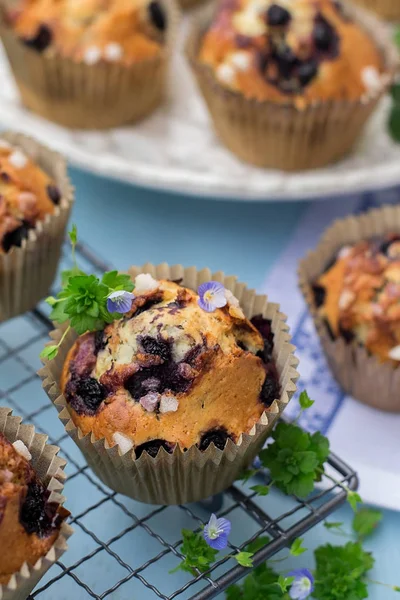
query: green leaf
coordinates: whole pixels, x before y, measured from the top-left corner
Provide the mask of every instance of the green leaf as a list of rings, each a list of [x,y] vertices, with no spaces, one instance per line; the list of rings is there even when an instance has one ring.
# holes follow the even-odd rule
[[[357,505],[358,503],[362,503],[362,499],[358,493],[350,490],[348,490],[347,495],[347,500],[355,513],[357,510]]]
[[[281,575],[279,575],[277,582],[282,592],[286,592],[290,586],[291,586],[295,579],[295,577],[285,577]]]
[[[52,296],[50,296],[46,298],[45,301],[48,305],[52,307],[56,305],[58,301],[57,300],[57,299]]]
[[[125,274],[121,274],[116,271],[105,272],[102,278],[102,283],[109,288],[109,293],[113,291],[118,291],[122,290],[130,292],[134,289],[134,284],[132,280],[129,275]]]
[[[383,517],[382,512],[378,510],[367,508],[362,508],[355,514],[352,525],[354,532],[360,537],[364,537],[370,535],[376,528]]]
[[[293,541],[293,542],[290,549],[290,554],[293,556],[299,556],[307,551],[307,549],[302,546],[304,540],[302,538],[298,538]]]
[[[389,132],[394,141],[400,142],[400,104],[396,103],[392,108],[389,118],[388,126]]]
[[[206,542],[201,533],[183,529],[182,532],[183,542],[180,550],[184,557],[182,561],[174,571],[181,570],[188,572],[192,574],[196,574],[195,568],[202,572],[206,572],[214,561],[218,553],[218,551],[210,547]]]
[[[309,395],[308,394],[306,390],[302,391],[300,395],[299,400],[300,407],[304,410],[305,410],[311,407],[314,403],[314,401],[310,399]]]
[[[65,311],[67,300],[62,300],[56,304],[50,314],[50,319],[55,322],[61,324],[65,322],[69,319],[69,316]]]
[[[400,28],[396,28],[394,36],[394,41],[400,49]]]
[[[253,565],[252,556],[253,558],[253,553],[244,551],[240,552],[233,556],[235,559],[241,566],[251,568]]]
[[[76,267],[73,267],[73,268],[69,270],[65,270],[61,272],[61,284],[64,289],[67,286],[69,279],[74,276],[81,275],[86,275],[86,273]]]
[[[400,586],[393,586],[393,591],[398,592],[400,592]]]
[[[361,600],[368,597],[368,591],[367,586],[364,580],[366,574],[373,566],[374,560],[371,554],[365,551],[360,543],[353,542],[349,542],[344,546],[333,546],[329,544],[316,549],[315,554],[316,565],[314,597],[320,600],[336,600],[340,599],[353,600]]]
[[[266,485],[262,485],[261,484],[253,486],[250,489],[257,493],[258,495],[262,496],[266,496],[268,495],[270,491],[270,487]]]
[[[325,528],[329,530],[334,529],[339,529],[343,527],[344,523],[342,522],[332,522],[324,521],[323,525],[324,525]]]
[[[264,467],[269,469],[273,483],[285,493],[305,497],[312,492],[315,482],[320,480],[323,472],[323,466],[329,454],[329,441],[319,433],[309,434],[294,424],[280,422],[272,433],[273,442],[260,452],[260,459]]]
[[[71,229],[68,234],[71,244],[73,247],[76,246],[77,242],[78,233],[77,232],[77,228],[76,224],[73,224]]]
[[[239,585],[234,584],[229,587],[226,591],[226,600],[241,600],[242,598],[242,593],[241,589]]]
[[[44,348],[40,354],[40,359],[52,360],[57,356],[58,352],[59,349],[57,345],[49,345]]]

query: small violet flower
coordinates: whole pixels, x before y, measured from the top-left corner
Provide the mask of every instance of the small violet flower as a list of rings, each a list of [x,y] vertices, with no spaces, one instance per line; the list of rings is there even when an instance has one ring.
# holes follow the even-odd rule
[[[107,310],[111,313],[126,313],[130,311],[132,306],[132,302],[134,298],[134,294],[126,291],[121,290],[110,293],[107,298]]]
[[[198,303],[201,308],[207,312],[214,312],[217,308],[221,308],[227,305],[227,301],[224,286],[220,283],[215,281],[210,281],[200,285],[198,289],[199,298]]]
[[[292,600],[304,600],[310,596],[314,589],[314,578],[310,571],[304,568],[305,569],[297,569],[292,571],[288,573],[287,577],[294,577],[295,579],[290,588],[289,595]]]
[[[228,537],[230,533],[231,529],[231,523],[228,519],[222,518],[217,518],[215,514],[212,514],[207,525],[205,526],[203,535],[206,542],[210,547],[217,550],[221,550],[227,547],[228,541]]]

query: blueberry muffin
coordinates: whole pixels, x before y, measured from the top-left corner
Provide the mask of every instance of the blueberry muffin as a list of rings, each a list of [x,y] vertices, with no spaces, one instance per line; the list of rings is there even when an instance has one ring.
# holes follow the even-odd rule
[[[13,7],[3,12],[3,39],[23,101],[28,107],[42,115],[67,126],[89,128],[104,128],[135,121],[150,113],[162,100],[165,75],[171,37],[176,16],[170,0],[18,0]]]
[[[68,179],[66,162],[61,156],[31,138],[18,133],[6,132],[0,136],[0,322],[4,321],[32,309],[42,299],[48,295],[50,287],[55,277],[67,225],[74,198],[73,189]]]
[[[11,576],[19,571],[24,562],[33,567],[39,559],[45,556],[58,538],[62,524],[69,513],[64,508],[53,502],[49,502],[50,493],[44,486],[30,463],[31,457],[29,451],[22,441],[17,441],[12,444],[0,432],[0,546],[3,550],[0,554],[0,586],[7,584]]]
[[[314,301],[319,317],[325,321],[331,335],[334,339],[341,335],[347,342],[355,342],[362,345],[381,362],[392,362],[395,367],[399,365],[400,355],[400,236],[396,234],[388,234],[381,238],[359,242],[351,246],[344,246],[339,252],[332,263],[313,285]]]
[[[0,254],[9,252],[11,248],[21,246],[23,240],[27,238],[30,229],[34,229],[38,222],[43,221],[47,215],[54,215],[55,207],[60,205],[61,199],[61,192],[54,180],[21,149],[0,138]]]
[[[228,439],[236,443],[242,434],[250,431],[280,395],[279,377],[273,358],[273,335],[270,322],[259,315],[248,321],[232,296],[225,307],[208,312],[199,305],[199,297],[195,292],[172,281],[156,281],[148,275],[139,275],[136,279],[135,295],[131,311],[121,320],[113,322],[102,331],[81,335],[70,350],[64,365],[61,384],[73,421],[85,435],[91,433],[98,439],[105,438],[110,446],[120,444],[125,450],[134,448],[137,460],[145,451],[155,458],[161,447],[171,453],[177,445],[184,451],[195,445],[203,452],[212,443],[223,451]]]
[[[374,24],[368,16],[360,21],[355,12],[344,8],[339,2],[332,0],[221,0],[211,21],[203,30],[197,28],[189,45],[189,54],[216,128],[223,142],[241,158],[257,165],[293,169],[320,166],[338,158],[349,150],[378,97],[387,84],[391,70],[384,52],[373,33]],[[329,129],[329,116],[335,121]],[[353,119],[356,106],[359,114]],[[374,97],[374,102],[364,100]]]
[[[104,330],[79,336],[72,330],[59,329],[51,336],[60,349],[54,359],[46,361],[40,373],[45,391],[60,413],[60,419],[98,477],[111,489],[140,501],[155,504],[182,504],[207,498],[228,488],[253,461],[280,415],[296,390],[297,364],[284,316],[277,305],[240,283],[232,276],[163,263],[157,266],[131,267],[128,272],[135,284],[119,319],[106,326]]]

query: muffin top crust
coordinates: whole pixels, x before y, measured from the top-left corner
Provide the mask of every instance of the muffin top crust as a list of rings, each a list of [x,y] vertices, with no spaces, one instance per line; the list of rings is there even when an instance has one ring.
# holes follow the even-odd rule
[[[161,2],[156,0],[21,0],[17,6],[6,15],[8,23],[25,44],[38,52],[50,55],[56,54],[91,65],[102,62],[117,63],[127,65],[140,61],[153,58],[159,54],[164,42],[165,31],[167,27],[167,15]]]
[[[352,246],[346,246],[341,249],[332,263],[313,285],[314,298],[318,313],[327,323],[330,333],[335,338],[341,335],[348,342],[354,340],[365,346],[370,353],[376,355],[381,362],[391,362],[397,366],[400,360],[400,234],[390,234],[382,238],[359,242]]]
[[[0,139],[0,254],[6,253],[14,246],[21,246],[22,242],[28,235],[29,230],[35,227],[38,222],[44,220],[47,214],[54,214],[55,208],[61,201],[61,193],[53,180],[38,166],[34,163],[24,151]]]
[[[212,443],[222,450],[228,438],[237,441],[242,433],[248,432],[280,394],[279,379],[272,356],[273,336],[270,322],[259,316],[250,321],[245,317],[236,299],[227,291],[227,305],[210,313],[202,308],[195,292],[174,282],[164,280],[156,281],[149,275],[139,275],[136,279],[132,308],[122,319],[107,325],[103,331],[81,335],[71,349],[65,362],[61,383],[74,423],[86,434],[93,432],[98,439],[105,438],[110,445],[118,444],[127,451],[134,447],[138,459],[144,450],[154,457],[161,446],[171,452],[177,444],[184,450],[196,444],[203,451]]]
[[[7,583],[11,575],[17,572],[26,561],[30,565],[34,565],[38,559],[46,554],[58,536],[62,522],[69,513],[57,504],[48,501],[50,495],[36,474],[30,462],[31,456],[26,446],[20,440],[12,444],[0,432],[0,547],[8,551],[0,553],[0,584]]]
[[[380,87],[384,69],[382,58],[367,33],[347,16],[341,4],[331,0],[227,0],[221,0],[213,20],[201,43],[198,60],[210,67],[219,83],[232,90],[240,92],[247,98],[261,101],[268,100],[280,103],[292,103],[301,108],[318,100],[358,100],[367,92],[373,92]]]

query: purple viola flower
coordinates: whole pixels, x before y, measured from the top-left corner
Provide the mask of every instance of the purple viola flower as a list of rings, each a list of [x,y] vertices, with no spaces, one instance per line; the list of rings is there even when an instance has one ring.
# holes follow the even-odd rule
[[[288,573],[287,577],[293,577],[295,578],[290,588],[289,595],[292,600],[304,600],[310,596],[314,589],[314,577],[308,569],[304,568],[294,570]]]
[[[210,547],[217,550],[221,550],[227,547],[228,541],[228,537],[230,533],[231,529],[231,523],[228,519],[222,518],[217,518],[215,514],[213,513],[204,529],[203,535],[206,542]]]
[[[130,292],[125,291],[121,290],[110,293],[107,298],[107,308],[108,312],[113,313],[126,313],[130,311],[132,307],[132,302],[134,298],[134,294]]]
[[[227,300],[225,294],[225,290],[224,286],[220,283],[215,281],[210,281],[200,285],[198,289],[199,298],[198,303],[201,308],[207,312],[214,312],[217,308],[221,308],[227,305]]]

